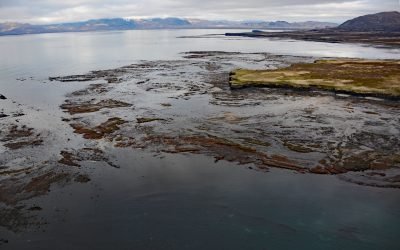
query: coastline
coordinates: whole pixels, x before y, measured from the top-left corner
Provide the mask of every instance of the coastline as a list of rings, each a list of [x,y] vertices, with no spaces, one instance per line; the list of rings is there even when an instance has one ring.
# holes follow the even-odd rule
[[[352,32],[336,31],[332,29],[328,29],[324,30],[311,30],[301,31],[279,32],[266,32],[255,30],[250,32],[236,33],[226,33],[225,36],[236,37],[234,36],[242,37],[265,38],[290,39],[308,41],[322,42],[333,43],[353,43],[366,44],[378,46],[384,46],[396,48],[400,48],[400,32]]]

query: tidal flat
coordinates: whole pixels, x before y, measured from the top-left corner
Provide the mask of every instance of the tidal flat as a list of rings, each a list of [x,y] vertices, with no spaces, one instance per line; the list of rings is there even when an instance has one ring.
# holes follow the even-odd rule
[[[114,147],[140,148],[155,152],[205,154],[219,160],[234,162],[240,165],[253,164],[252,170],[267,171],[272,167],[287,169],[303,173],[340,175],[342,179],[364,185],[387,187],[399,187],[397,170],[400,166],[400,158],[398,130],[398,101],[372,100],[347,96],[337,96],[328,92],[266,89],[238,90],[229,89],[238,81],[245,85],[248,79],[235,79],[228,84],[229,76],[228,69],[244,63],[251,67],[260,67],[259,62],[271,61],[277,67],[303,61],[311,61],[312,58],[270,55],[259,53],[236,53],[213,51],[209,52],[189,52],[182,55],[188,60],[144,62],[111,70],[91,72],[89,74],[51,78],[62,83],[73,80],[90,79],[97,82],[83,91],[73,92],[62,106],[70,115],[65,117],[74,131],[87,139],[103,139]],[[365,81],[371,81],[370,75],[380,72],[380,76],[390,78],[385,72],[391,70],[397,74],[398,62],[388,62],[384,69],[379,69],[374,62],[345,61],[341,63],[331,60],[308,64],[295,64],[291,67],[302,72],[304,67],[319,73],[328,72],[338,78],[342,75],[351,76],[354,71]],[[99,109],[88,108],[88,103],[94,101],[98,103],[110,103],[105,111],[98,113]],[[182,104],[197,108],[199,112],[186,112]],[[150,95],[145,99],[159,101],[154,103],[139,101],[143,95]],[[397,93],[392,87],[394,80],[390,86],[383,84],[392,93]],[[342,74],[336,73],[332,66],[342,68]],[[369,74],[357,72],[361,70],[366,72],[372,67],[373,72]],[[359,129],[360,121],[367,125]],[[271,72],[279,75],[280,69]],[[111,84],[109,78],[116,78]],[[290,68],[281,69],[286,73]],[[350,67],[353,71],[346,73]],[[269,71],[253,71],[265,73]]]
[[[81,246],[103,248],[135,246],[139,249],[159,248],[174,249],[178,246],[188,249],[220,248],[241,249],[258,249],[269,244],[274,249],[286,249],[298,246],[311,249],[398,249],[397,235],[400,215],[397,209],[400,186],[400,105],[398,100],[347,95],[316,89],[301,92],[295,89],[261,88],[232,89],[229,84],[229,73],[238,68],[275,70],[331,58],[283,55],[271,53],[213,51],[188,51],[173,59],[143,60],[117,67],[71,74],[49,75],[43,81],[51,87],[67,87],[71,90],[46,111],[51,113],[51,129],[46,129],[40,116],[33,120],[34,108],[21,106],[6,92],[3,113],[9,116],[1,118],[0,197],[0,247],[25,249],[56,246],[65,249]],[[93,243],[92,236],[100,239]]]

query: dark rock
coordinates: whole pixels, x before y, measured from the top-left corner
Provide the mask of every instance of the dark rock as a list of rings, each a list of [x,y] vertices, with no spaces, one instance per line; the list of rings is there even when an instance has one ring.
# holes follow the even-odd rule
[[[0,239],[0,245],[3,244],[5,244],[9,242],[8,240],[4,239]]]
[[[0,99],[3,100],[7,99],[4,95],[0,94]]]
[[[34,211],[40,211],[43,209],[41,207],[37,206],[33,206],[31,207],[27,210]]]
[[[13,117],[20,117],[26,115],[24,113],[20,112],[19,113],[15,113],[14,112]]]
[[[75,179],[76,182],[82,183],[86,183],[90,181],[91,180],[88,176],[84,175],[78,175]]]

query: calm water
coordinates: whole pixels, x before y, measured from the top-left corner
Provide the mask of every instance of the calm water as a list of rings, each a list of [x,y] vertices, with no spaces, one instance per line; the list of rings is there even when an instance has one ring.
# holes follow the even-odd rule
[[[0,228],[0,238],[8,239],[11,243],[0,246],[9,249],[262,249],[400,249],[400,192],[396,189],[384,189],[360,186],[344,182],[332,176],[303,175],[289,171],[275,169],[267,173],[260,173],[232,163],[222,162],[214,163],[214,159],[203,156],[173,156],[155,157],[150,153],[128,150],[115,150],[114,155],[121,169],[87,163],[92,180],[89,184],[73,185],[53,190],[50,194],[33,200],[44,208],[39,214],[49,223],[39,230],[15,233]],[[52,120],[61,120],[58,106],[69,91],[81,88],[80,84],[49,83],[45,80],[50,76],[84,73],[90,70],[113,68],[143,60],[178,59],[181,52],[207,50],[250,52],[267,52],[277,54],[324,57],[332,56],[370,58],[400,59],[400,50],[377,48],[355,45],[239,38],[175,38],[181,36],[188,36],[226,32],[222,30],[178,30],[174,31],[137,31],[35,35],[14,37],[0,37],[0,93],[17,102],[37,110],[31,122],[52,128]]]
[[[400,49],[379,49],[366,46],[283,40],[274,40],[243,38],[227,38],[223,36],[212,38],[176,38],[183,36],[192,36],[208,34],[223,34],[227,32],[232,32],[236,30],[162,30],[160,31],[137,31],[82,33],[48,34],[0,37],[0,50],[1,54],[0,67],[0,86],[3,93],[22,101],[29,102],[39,100],[38,105],[60,91],[64,93],[58,86],[56,90],[45,84],[31,86],[32,81],[19,82],[15,79],[32,77],[37,81],[41,81],[51,76],[85,73],[91,70],[106,69],[127,65],[140,60],[161,60],[181,58],[180,52],[195,51],[216,51],[265,52],[277,54],[306,56],[329,57],[348,57],[365,58],[400,59]],[[46,91],[37,91],[37,97],[25,96],[23,92],[30,94],[30,91],[21,91],[21,88],[25,90],[30,87],[32,91],[45,87]]]

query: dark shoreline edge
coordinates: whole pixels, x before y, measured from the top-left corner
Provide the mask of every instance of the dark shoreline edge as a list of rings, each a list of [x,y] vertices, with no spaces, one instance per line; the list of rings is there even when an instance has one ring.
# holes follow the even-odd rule
[[[229,76],[229,88],[233,91],[237,91],[245,89],[257,89],[261,88],[266,89],[276,89],[289,90],[301,93],[317,92],[329,94],[343,94],[348,95],[354,97],[368,97],[377,98],[385,100],[396,101],[400,101],[400,96],[394,96],[376,93],[358,93],[350,91],[341,90],[333,89],[324,89],[316,87],[311,85],[307,87],[300,86],[296,87],[288,84],[277,84],[257,83],[252,83],[250,82],[244,85],[237,86],[233,86],[231,82],[232,78],[231,78],[234,73],[230,71]]]
[[[381,94],[356,93],[355,92],[340,90],[333,90],[323,89],[316,87],[311,86],[309,87],[295,87],[288,85],[283,85],[283,84],[279,86],[275,85],[266,86],[265,84],[260,83],[248,84],[244,86],[237,87],[231,86],[231,83],[229,83],[230,89],[234,91],[238,91],[244,89],[255,89],[260,88],[269,89],[267,88],[273,89],[277,89],[290,90],[295,91],[300,93],[313,92],[317,92],[333,94],[343,94],[355,97],[371,97],[376,98],[393,101],[400,101],[400,97],[392,96]]]
[[[384,46],[390,48],[400,48],[400,32],[350,32],[338,31],[331,29],[327,29],[325,30],[317,30],[295,31],[271,32],[267,32],[258,30],[254,30],[250,32],[229,33],[225,33],[225,36],[230,37],[239,37],[262,38],[291,39],[295,40],[319,42],[334,43],[350,43],[354,44],[356,43],[377,46]]]

